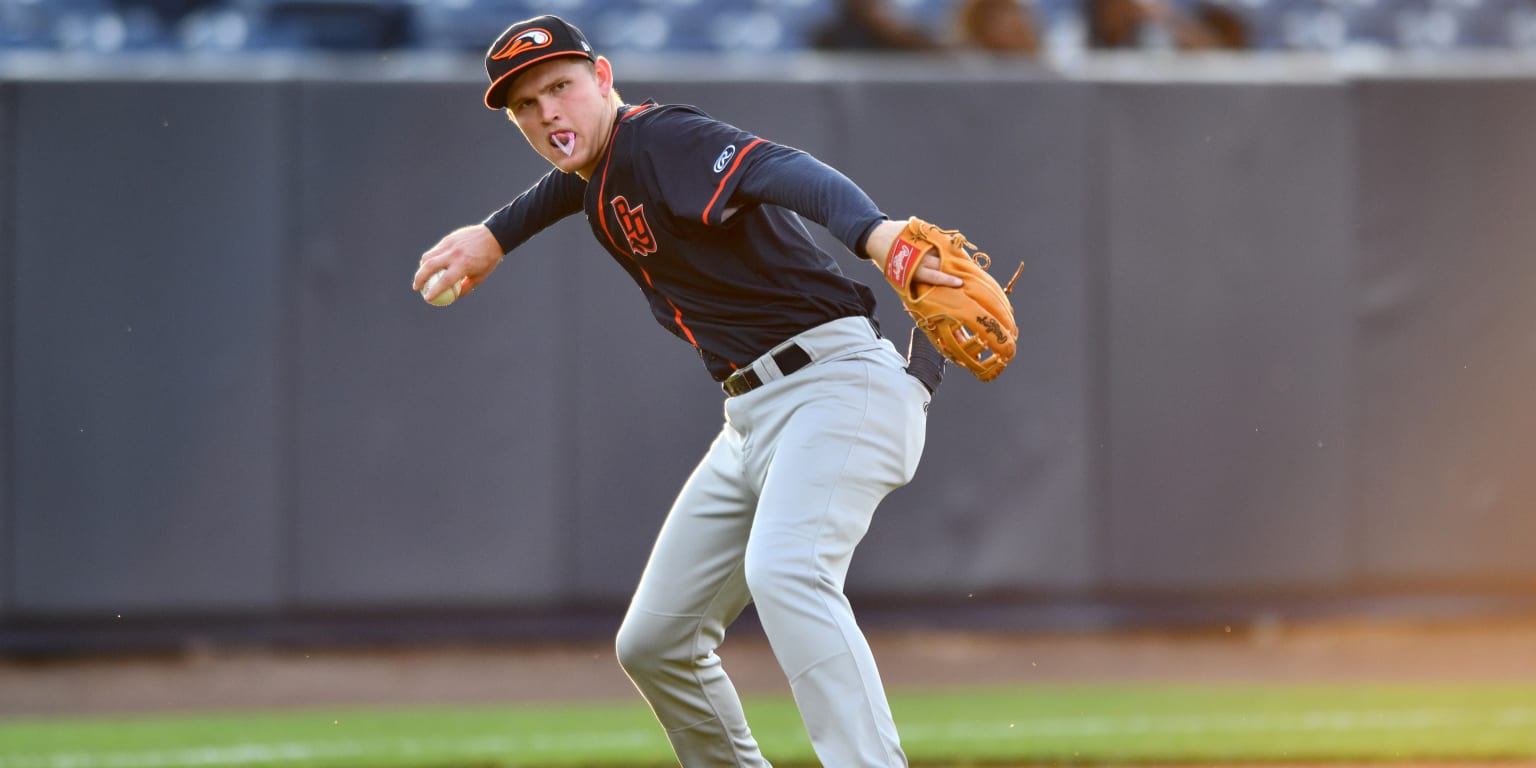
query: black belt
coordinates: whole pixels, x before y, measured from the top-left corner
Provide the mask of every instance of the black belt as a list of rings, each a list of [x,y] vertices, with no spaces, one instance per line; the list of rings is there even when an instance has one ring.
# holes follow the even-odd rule
[[[787,376],[799,370],[812,362],[810,355],[797,344],[792,343],[773,353],[772,357],[783,376]],[[721,385],[727,396],[735,397],[751,391],[765,384],[758,374],[750,366],[733,372]]]

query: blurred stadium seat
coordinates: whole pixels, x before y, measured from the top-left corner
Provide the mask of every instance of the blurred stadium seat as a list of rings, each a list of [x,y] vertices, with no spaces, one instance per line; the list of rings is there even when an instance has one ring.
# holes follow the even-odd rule
[[[105,0],[0,0],[0,45],[19,48],[53,48],[75,50],[113,51],[125,47],[127,42],[127,21]]]
[[[535,14],[525,0],[419,0],[415,7],[414,24],[414,39],[419,47],[430,49],[480,51],[487,47],[495,33],[487,34],[487,29],[498,30],[505,27],[512,20],[522,19]]]
[[[1461,3],[1461,45],[1465,47],[1488,48],[1509,48],[1527,51],[1536,51],[1536,3],[1531,0],[1480,0]]]
[[[146,49],[221,50],[283,49],[360,50],[413,48],[480,52],[491,34],[512,21],[542,13],[565,14],[584,26],[599,49],[629,52],[669,52],[746,53],[807,50],[811,31],[836,12],[839,0],[0,0],[0,49],[49,49],[105,53]],[[1264,50],[1333,51],[1364,47],[1410,51],[1473,49],[1536,51],[1536,0],[1168,0],[1185,12],[1201,4],[1222,6],[1248,23],[1253,48]],[[1082,0],[1022,0],[1055,38],[1079,35]],[[959,0],[890,0],[893,8],[942,35],[947,31]]]
[[[258,16],[260,27],[267,36],[267,44],[273,46],[338,50],[372,50],[402,48],[409,44],[413,6],[402,0],[269,0]]]

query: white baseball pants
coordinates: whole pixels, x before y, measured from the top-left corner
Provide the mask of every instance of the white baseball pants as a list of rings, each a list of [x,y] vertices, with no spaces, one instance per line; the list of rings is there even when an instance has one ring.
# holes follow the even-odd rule
[[[684,768],[768,767],[745,721],[740,701],[715,652],[729,626],[752,601],[774,653],[788,679],[817,756],[828,768],[890,768],[907,765],[873,657],[842,589],[854,549],[865,534],[879,500],[914,476],[924,442],[928,391],[903,371],[904,359],[861,318],[844,318],[812,329],[792,339],[810,354],[812,364],[783,377],[768,354],[754,364],[764,385],[725,402],[725,426],[680,493],[661,530],[617,638],[618,659],[663,726]]]

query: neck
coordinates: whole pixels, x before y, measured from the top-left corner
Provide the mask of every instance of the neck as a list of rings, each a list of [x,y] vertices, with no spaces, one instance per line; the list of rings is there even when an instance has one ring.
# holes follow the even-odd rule
[[[594,156],[591,165],[577,170],[577,175],[586,181],[590,181],[598,163],[608,150],[608,143],[612,138],[614,126],[618,116],[618,109],[624,104],[616,92],[610,92],[608,101],[610,109],[606,113],[605,119],[598,134],[602,137],[603,144]]]

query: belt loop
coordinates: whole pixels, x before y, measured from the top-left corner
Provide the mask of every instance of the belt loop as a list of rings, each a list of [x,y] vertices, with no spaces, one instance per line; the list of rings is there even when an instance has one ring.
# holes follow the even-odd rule
[[[751,391],[769,382],[786,377],[814,363],[818,359],[811,353],[819,351],[824,358],[830,353],[837,354],[844,344],[858,343],[852,337],[859,335],[848,323],[854,322],[854,316],[847,316],[807,330],[780,344],[747,365],[736,370],[722,382],[722,389],[729,395],[734,397]],[[883,340],[877,320],[869,315],[859,315],[875,341]]]
[[[772,349],[770,352],[761,356],[751,364],[752,369],[758,370],[759,379],[765,383],[781,378],[786,374],[779,368],[775,353]]]
[[[809,352],[800,344],[792,342],[783,346],[770,356],[781,377],[789,375],[809,365],[814,362]]]
[[[722,383],[722,389],[729,395],[734,397],[751,391],[765,384],[788,376],[811,364],[814,360],[802,345],[790,341],[757,359],[753,363],[734,372]]]

